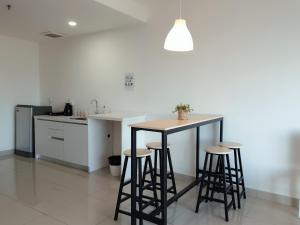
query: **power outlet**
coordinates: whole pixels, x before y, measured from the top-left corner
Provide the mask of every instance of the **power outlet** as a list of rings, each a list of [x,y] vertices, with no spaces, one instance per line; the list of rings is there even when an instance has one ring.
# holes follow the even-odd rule
[[[133,88],[135,84],[135,82],[134,73],[126,73],[125,76],[125,87]]]

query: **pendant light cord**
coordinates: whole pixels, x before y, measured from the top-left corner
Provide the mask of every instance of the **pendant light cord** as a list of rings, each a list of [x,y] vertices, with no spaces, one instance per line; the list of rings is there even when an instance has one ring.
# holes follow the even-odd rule
[[[182,0],[179,0],[180,8],[180,19],[182,19]]]

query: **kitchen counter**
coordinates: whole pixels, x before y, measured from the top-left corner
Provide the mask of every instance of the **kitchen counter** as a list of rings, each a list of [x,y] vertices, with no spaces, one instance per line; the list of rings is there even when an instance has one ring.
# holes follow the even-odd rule
[[[122,122],[126,120],[138,118],[142,117],[146,117],[144,113],[130,112],[124,112],[118,111],[120,112],[115,112],[107,113],[103,114],[89,115],[86,120],[79,120],[74,118],[79,118],[74,116],[70,117],[66,116],[48,116],[50,115],[35,116],[36,119],[51,121],[67,123],[80,124],[88,124],[88,119],[105,120]]]
[[[124,162],[124,157],[122,152],[131,147],[130,140],[131,132],[129,124],[138,123],[143,123],[146,119],[146,115],[142,113],[118,111],[113,111],[115,112],[87,116],[85,120],[74,119],[80,117],[56,116],[50,116],[46,115],[40,116],[35,116],[36,132],[35,132],[37,143],[36,141],[37,158],[43,158],[49,160],[54,160],[61,163],[82,168],[91,172],[108,166],[108,162],[107,158],[112,155],[122,155],[122,165]],[[140,133],[138,146],[145,146],[143,133]]]

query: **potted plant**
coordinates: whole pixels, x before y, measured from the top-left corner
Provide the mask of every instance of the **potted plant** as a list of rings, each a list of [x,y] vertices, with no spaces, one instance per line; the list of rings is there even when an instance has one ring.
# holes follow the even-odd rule
[[[181,104],[183,103],[180,104],[176,106],[174,111],[173,112],[173,113],[178,112],[178,120],[188,120],[188,113],[192,112],[193,110],[189,104]]]

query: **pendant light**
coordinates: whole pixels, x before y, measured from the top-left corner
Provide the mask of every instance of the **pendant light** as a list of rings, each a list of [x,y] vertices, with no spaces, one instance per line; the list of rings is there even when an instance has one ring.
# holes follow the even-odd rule
[[[165,40],[164,47],[165,50],[172,51],[181,52],[192,51],[193,49],[193,39],[190,32],[187,27],[186,22],[186,20],[182,19],[182,0],[180,0],[180,18],[175,20],[175,23],[173,27],[169,32]]]

